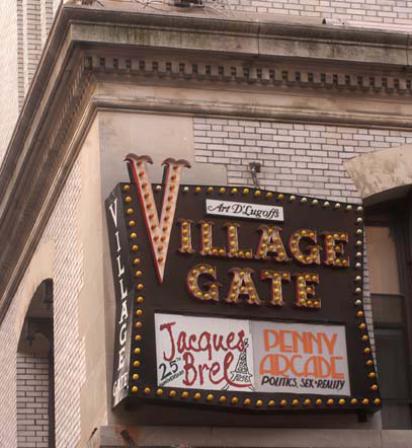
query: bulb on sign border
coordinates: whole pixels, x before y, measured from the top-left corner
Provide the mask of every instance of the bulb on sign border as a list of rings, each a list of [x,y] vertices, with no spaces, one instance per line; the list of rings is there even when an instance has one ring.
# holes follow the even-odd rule
[[[219,248],[213,247],[213,241],[206,239],[206,243],[211,243],[211,251],[210,255],[226,257],[230,251],[238,250],[237,256],[238,255],[240,259],[244,254],[244,249],[240,250],[235,240],[236,235],[233,230],[233,225],[228,230],[229,237],[226,243],[221,243],[224,247]],[[233,396],[219,395],[207,394],[201,395],[198,391],[192,395],[187,391],[178,390],[179,398],[192,397],[193,400],[198,400],[201,398],[206,401],[215,401],[215,405],[219,402],[223,404],[228,403],[235,404],[237,397]],[[250,193],[257,198],[261,195],[265,198],[268,199],[272,197],[273,193],[259,190],[252,189],[250,190],[245,188],[239,187],[216,187],[216,193],[224,194],[223,192],[234,195],[238,193],[245,195]],[[248,294],[253,303],[258,298],[256,288],[252,287],[252,285],[245,284],[245,282],[237,281],[239,282],[233,281],[233,283],[239,290],[240,294],[244,295]],[[341,207],[346,210],[353,208],[349,205],[343,205],[333,202],[330,205],[328,201],[320,201],[317,199],[308,199],[305,197],[300,197],[298,202],[303,203],[308,202],[312,205],[318,205],[326,207],[337,208]],[[246,399],[241,394],[240,401],[243,406],[247,406],[251,404],[256,407],[275,405],[274,400],[271,400],[263,402],[259,397],[254,396],[250,399],[252,400]],[[274,261],[269,259],[275,257],[272,255],[277,255],[277,251],[281,251],[283,245],[279,244],[275,244],[271,245],[274,241],[264,241],[261,246],[264,251],[266,251],[266,255],[270,255],[268,262],[269,261]],[[281,400],[279,404],[281,407],[286,406],[290,406],[295,407],[301,405],[306,406],[310,406],[312,402],[310,399],[299,400],[296,398],[288,400]],[[303,254],[296,254],[295,259],[299,261],[299,257],[302,264],[310,263],[311,259],[310,256],[306,252],[307,245],[305,245]],[[326,398],[324,403],[331,407],[330,403],[343,406],[346,402],[346,400],[338,397],[333,398]],[[151,191],[150,184],[146,184],[143,180],[141,187],[145,190],[144,196],[148,199],[147,209],[151,209],[152,205],[150,202],[152,195],[147,195],[147,192]],[[298,299],[308,307],[316,306],[319,303],[313,298],[303,297],[303,293],[302,296]],[[167,251],[161,246],[157,244],[156,251],[158,254],[158,260],[164,262]],[[352,226],[357,225],[359,226],[364,220],[360,217],[353,216],[355,217],[348,217],[347,221],[351,221]],[[166,203],[172,198],[170,193],[175,189],[175,185],[169,185],[169,187],[165,186],[166,194],[165,199]],[[340,268],[348,266],[342,258],[338,258],[332,262],[334,262],[336,266]],[[362,258],[363,256],[362,250],[360,247],[359,252],[353,251],[353,245],[351,248],[351,256],[357,258]],[[301,285],[301,288],[308,285],[306,283],[312,281],[312,272],[309,276],[305,271],[304,281],[305,285]],[[359,338],[364,342],[369,342],[368,335],[361,331],[357,336]],[[360,298],[353,297],[352,299],[354,304],[359,307],[362,307],[363,303]],[[203,191],[208,193],[213,191],[213,187],[200,187],[198,192]],[[136,225],[136,221],[129,218],[126,222],[129,227],[133,227]],[[342,234],[340,230],[334,230],[333,237],[337,239],[341,237]],[[182,231],[182,240],[186,245],[189,241],[187,231],[184,235]],[[352,294],[362,294],[362,288],[358,287],[352,289]],[[364,353],[370,353],[372,349],[368,346],[364,346],[370,344],[363,344],[363,349]],[[363,241],[358,240],[354,243],[351,239],[350,244],[355,243],[355,246],[363,246]],[[219,233],[220,229],[216,229],[216,234],[215,241],[219,241],[220,244],[222,238],[219,238]],[[132,273],[135,277],[140,277],[142,271],[133,270]],[[361,312],[362,314],[356,314],[357,317],[364,318],[363,310],[353,309],[357,313]],[[274,294],[278,294],[282,291],[278,284],[274,289]],[[322,212],[320,208],[317,212],[314,210],[314,212],[329,215],[333,211],[326,211]],[[313,399],[314,404],[318,406],[322,405],[322,400],[318,399],[318,400]],[[172,216],[166,215],[164,222],[173,221]],[[296,253],[299,248],[299,244],[290,245]],[[268,298],[263,295],[258,287],[259,293],[264,299],[266,305],[268,302]],[[156,226],[157,218],[152,213],[151,219]],[[131,336],[138,342],[141,337],[139,334]],[[171,212],[171,206],[166,204],[165,208],[166,212]],[[206,300],[210,299],[210,293],[204,290]],[[208,273],[203,265],[203,269],[199,269],[200,274]],[[177,177],[174,173],[170,178],[172,182],[176,181]],[[361,235],[364,231],[358,228],[354,233]],[[355,276],[355,282],[359,282],[362,280],[361,276]],[[154,238],[158,244],[160,240],[160,237],[157,233]],[[276,198],[280,200],[284,198],[283,194],[279,193]],[[157,395],[160,388],[153,388],[153,392]],[[129,236],[133,237],[133,229],[129,229]],[[334,243],[329,244],[329,250],[334,249]],[[298,210],[298,204],[291,206],[294,210]],[[359,268],[363,267],[363,264],[359,263],[354,267]],[[291,201],[295,198],[293,194],[287,198]],[[303,237],[310,238],[310,234],[303,233]],[[156,184],[154,187],[156,190],[162,186]],[[262,271],[256,270],[257,278]],[[373,384],[368,386],[372,391],[375,384]],[[195,241],[195,247],[194,251],[198,249],[197,245],[197,241]],[[361,325],[367,325],[360,321],[359,327],[361,330]],[[150,387],[149,386],[141,390],[147,393],[146,390]],[[235,300],[236,298],[236,294],[231,293]],[[134,286],[137,290],[139,288],[139,284]],[[196,238],[198,230],[194,230]],[[140,238],[141,233],[140,228],[138,229]],[[136,316],[138,314],[140,309],[136,310]],[[373,400],[373,394],[371,394],[370,400]],[[175,172],[177,167],[173,167],[173,171]],[[322,259],[320,264],[325,264]],[[223,302],[223,296],[219,300]],[[136,299],[136,303],[142,303]],[[136,374],[134,374],[133,378],[137,378]],[[268,270],[267,266],[262,269]],[[146,281],[146,270],[144,279]],[[140,225],[140,214],[139,217],[139,227]],[[362,398],[363,401],[369,398]],[[134,349],[139,350],[139,346]],[[191,284],[193,285],[193,280],[191,280]],[[223,288],[221,293],[224,294]],[[199,199],[203,200],[203,196]],[[151,212],[155,212],[155,210],[151,210]],[[280,276],[280,280],[284,279]],[[202,281],[200,285],[204,285]],[[244,200],[245,204],[248,201]],[[281,236],[284,237],[284,232]],[[245,262],[242,262],[242,267]],[[367,391],[365,396],[368,396]],[[352,238],[353,233],[350,234]],[[325,253],[322,249],[321,252]],[[194,274],[198,275],[195,271]],[[365,362],[368,363],[369,359]],[[323,235],[322,237],[322,243],[323,241]],[[213,263],[213,258],[211,258],[211,259]],[[286,272],[286,274],[291,274]],[[244,297],[242,299],[244,302]],[[349,397],[348,402],[349,404]]]

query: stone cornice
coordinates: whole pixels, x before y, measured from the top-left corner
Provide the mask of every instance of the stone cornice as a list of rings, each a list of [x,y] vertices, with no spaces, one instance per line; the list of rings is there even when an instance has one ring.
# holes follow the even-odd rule
[[[21,162],[17,161],[18,165],[9,182],[7,191],[2,200],[3,211],[0,217],[0,242],[3,248],[0,257],[0,291],[1,295],[0,306],[0,321],[3,319],[21,278],[39,241],[77,155],[83,137],[92,121],[90,114],[94,114],[94,109],[89,107],[93,86],[91,82],[91,73],[86,70],[83,63],[77,69],[67,81],[71,92],[64,97],[60,96],[47,109],[48,116],[53,117],[53,124],[42,126],[35,135],[25,159]]]
[[[220,18],[172,13],[168,15],[106,10],[69,6],[60,7],[51,33],[19,118],[0,171],[0,273],[0,321],[4,315],[38,242],[76,157],[83,138],[99,106],[139,110],[165,109],[179,113],[236,113],[236,109],[224,106],[220,111],[191,104],[177,104],[160,98],[157,103],[147,98],[128,102],[121,98],[117,101],[94,93],[100,77],[137,82],[163,82],[180,86],[187,81],[219,86],[233,83],[240,88],[253,86],[276,90],[308,88],[318,90],[354,91],[403,98],[410,95],[411,85],[404,68],[408,61],[408,36],[404,33],[389,33],[335,29],[329,27],[254,21],[249,18]],[[399,127],[410,128],[401,115],[397,122]],[[397,125],[386,119],[376,125]],[[277,117],[273,109],[261,113]],[[252,107],[249,112],[252,118],[257,110]],[[341,63],[346,60],[348,68]],[[290,110],[289,117],[296,113]]]
[[[268,88],[300,88],[349,93],[354,93],[366,95],[410,95],[412,91],[412,72],[403,71],[385,73],[383,70],[375,71],[370,66],[357,68],[325,65],[319,63],[317,67],[312,65],[307,66],[291,62],[279,61],[255,60],[251,61],[231,60],[217,56],[213,59],[207,58],[202,59],[195,55],[178,58],[175,56],[169,57],[161,53],[157,54],[153,52],[149,55],[145,52],[141,52],[140,56],[123,55],[120,51],[115,57],[109,52],[101,52],[97,50],[88,57],[88,66],[96,73],[114,74],[126,77],[133,77],[137,80],[145,78],[174,81],[197,81],[228,85],[249,85],[260,86]]]
[[[102,8],[85,8],[73,6],[66,6],[73,22],[78,22],[73,34],[76,39],[90,42],[120,45],[130,44],[169,49],[197,51],[213,51],[217,53],[248,56],[254,58],[259,57],[300,58],[320,61],[324,60],[345,63],[376,64],[381,67],[393,65],[408,66],[411,59],[408,33],[351,27],[323,25],[289,20],[284,17],[267,14],[263,16],[255,14],[233,13],[229,16],[221,16],[204,10],[197,13],[187,13],[177,9],[163,14],[156,12],[149,12],[148,8],[134,8],[114,10]],[[146,34],[145,30],[153,31],[155,28],[163,32]]]

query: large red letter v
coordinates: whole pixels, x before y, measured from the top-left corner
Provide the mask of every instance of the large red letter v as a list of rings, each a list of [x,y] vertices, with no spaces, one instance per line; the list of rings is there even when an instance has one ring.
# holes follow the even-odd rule
[[[152,163],[150,156],[137,156],[133,154],[128,154],[125,159],[128,163],[130,171],[131,181],[135,183],[137,190],[138,198],[142,208],[142,212],[145,220],[147,230],[151,244],[154,262],[159,282],[162,283],[164,278],[164,273],[170,237],[176,206],[182,169],[190,166],[187,161],[170,159],[165,160],[164,193],[160,219],[157,210],[152,189],[147,172],[147,162]]]

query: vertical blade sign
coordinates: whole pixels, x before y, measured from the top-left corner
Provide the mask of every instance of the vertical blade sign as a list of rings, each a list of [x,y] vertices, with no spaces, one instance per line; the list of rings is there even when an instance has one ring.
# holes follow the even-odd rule
[[[152,188],[147,171],[147,163],[153,163],[149,156],[137,156],[133,154],[128,154],[125,159],[128,163],[130,175],[132,180],[136,186],[138,197],[144,217],[147,230],[151,244],[153,258],[159,283],[163,283],[167,255],[170,237],[176,206],[182,170],[185,167],[189,168],[190,166],[188,162],[184,160],[177,160],[170,158],[164,161],[165,168],[164,183],[164,194],[160,217],[159,217],[155,202]]]

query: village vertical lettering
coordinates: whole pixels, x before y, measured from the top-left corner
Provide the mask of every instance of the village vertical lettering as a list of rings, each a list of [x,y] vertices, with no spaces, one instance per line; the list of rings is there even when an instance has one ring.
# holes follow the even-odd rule
[[[128,393],[129,381],[130,348],[131,330],[131,305],[128,299],[130,294],[130,286],[129,273],[127,267],[127,244],[125,240],[127,229],[122,215],[124,214],[123,199],[123,194],[119,191],[117,195],[112,195],[107,202],[107,212],[108,224],[112,255],[112,268],[115,281],[115,292],[117,301],[116,314],[116,354],[114,364],[114,371],[113,388],[112,392],[114,405],[121,401]]]

